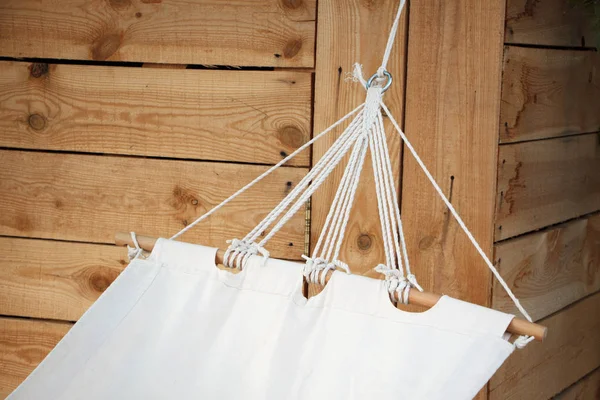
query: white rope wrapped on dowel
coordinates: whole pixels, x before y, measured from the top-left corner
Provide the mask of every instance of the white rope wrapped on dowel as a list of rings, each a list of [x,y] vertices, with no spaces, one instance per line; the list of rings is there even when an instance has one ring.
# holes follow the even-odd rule
[[[540,341],[544,340],[547,330],[544,326],[537,324],[518,318],[514,318],[507,327],[507,332],[519,335],[526,335],[534,337]],[[411,291],[409,295],[409,303],[418,305],[429,308],[435,305],[439,300],[441,296],[438,294],[429,292]],[[137,235],[136,239],[140,248],[147,252],[152,252],[158,239],[154,237],[141,235]],[[135,247],[129,232],[117,232],[115,235],[115,244],[118,246],[126,246]],[[219,266],[223,263],[224,250],[219,249],[216,254],[215,264],[220,268],[227,268]],[[333,271],[330,271],[325,277],[325,283],[331,278]]]

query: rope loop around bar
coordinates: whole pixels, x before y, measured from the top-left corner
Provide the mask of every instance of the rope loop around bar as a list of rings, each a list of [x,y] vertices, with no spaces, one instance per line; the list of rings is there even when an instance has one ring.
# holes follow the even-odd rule
[[[385,276],[385,282],[392,301],[398,300],[404,304],[409,304],[409,295],[410,291],[413,287],[422,292],[423,290],[420,285],[416,281],[414,275],[404,276],[401,270],[395,268],[391,268],[384,264],[380,264],[374,269]]]
[[[255,243],[250,243],[246,241],[237,239],[233,239],[226,242],[231,244],[229,245],[225,253],[223,259],[223,266],[230,268],[243,269],[251,255],[261,254],[263,258],[263,267],[270,257],[269,251]]]
[[[134,260],[135,259],[139,258],[139,256],[143,254],[143,250],[140,246],[138,242],[136,233],[134,232],[130,232],[130,234],[133,244],[134,242],[134,247],[127,245],[128,254],[128,258],[130,262]]]

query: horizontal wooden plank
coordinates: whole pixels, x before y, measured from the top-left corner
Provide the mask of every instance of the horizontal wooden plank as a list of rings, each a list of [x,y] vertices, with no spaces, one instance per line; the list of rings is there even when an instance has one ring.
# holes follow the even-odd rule
[[[500,272],[519,300],[535,320],[543,318],[588,295],[600,290],[600,213],[595,215],[570,222],[544,231],[533,233],[502,242],[495,247],[496,263]],[[518,311],[498,281],[494,281],[492,301],[493,308],[512,314],[518,314]]]
[[[198,70],[185,70],[66,65],[14,62],[0,62],[0,146],[16,148],[59,150],[262,163],[276,163],[310,139],[311,91],[311,74],[298,72]],[[309,153],[305,152],[292,161],[294,165],[309,165]]]
[[[583,378],[553,398],[553,400],[596,400],[600,399],[600,367]]]
[[[579,46],[598,46],[598,38],[591,26],[593,9],[585,8],[582,1],[550,0],[507,0],[506,17],[505,42],[510,43],[541,45],[578,47]]]
[[[152,236],[170,236],[222,201],[264,171],[266,167],[222,163],[148,159],[133,157],[100,156],[0,150],[0,235],[62,239],[76,241],[113,243],[115,231],[134,231]],[[307,172],[304,168],[290,168],[282,167],[258,185],[183,236],[183,240],[219,247],[226,246],[225,240],[245,235],[282,199]],[[269,244],[272,256],[298,260],[304,249],[304,215],[300,211]]]
[[[79,243],[0,237],[0,314],[47,319],[76,321],[114,280],[128,263],[126,248],[112,245]]]
[[[512,142],[600,131],[600,66],[600,55],[594,51],[582,51],[529,48],[506,46],[504,57],[504,72],[502,80],[502,100],[500,114],[500,142]]]
[[[0,318],[0,398],[6,398],[34,369],[56,345],[68,331],[72,325],[71,323],[51,322],[6,318]]]
[[[497,208],[496,218],[495,241],[508,238],[600,210],[600,135],[594,133],[584,135],[504,145],[500,145],[498,163]]]
[[[294,67],[313,67],[314,58],[316,0],[247,0],[234,2],[226,0],[111,0],[103,1],[67,0],[59,1],[20,0],[0,2],[0,56],[166,63]]]
[[[543,324],[548,327],[549,337],[542,343],[533,342],[524,349],[515,351],[493,377],[490,382],[490,400],[545,400],[563,390],[600,365],[600,341],[597,336],[600,329],[600,293],[597,293],[543,320]]]

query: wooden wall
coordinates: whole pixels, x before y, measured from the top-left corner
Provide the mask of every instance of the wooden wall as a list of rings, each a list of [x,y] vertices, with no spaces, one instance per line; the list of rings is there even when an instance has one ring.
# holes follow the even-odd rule
[[[74,0],[60,1],[9,0],[0,2],[0,399],[18,385],[127,265],[126,249],[112,246],[115,231],[129,231],[169,237],[307,141],[312,135],[312,100],[317,1],[259,0],[240,2]],[[224,247],[226,239],[244,235],[303,177],[311,163],[310,152],[305,152],[234,203],[184,236],[183,240]],[[274,256],[298,260],[305,249],[305,216],[301,211],[269,245]]]
[[[9,0],[0,3],[0,397],[9,393],[34,368],[127,265],[126,251],[111,244],[115,231],[133,231],[156,236],[170,236],[335,121],[363,99],[364,89],[344,80],[356,60],[362,63],[367,74],[377,68],[397,1],[325,0],[254,0],[241,2],[189,0],[64,0],[58,9],[51,1]],[[598,394],[600,309],[600,107],[599,59],[583,13],[565,6],[565,0],[451,0],[413,0],[402,20],[389,68],[395,81],[385,100],[436,179],[533,317],[550,328],[548,341],[515,353],[476,398],[480,399],[591,399]],[[425,288],[512,313],[516,312],[473,248],[393,132],[389,133],[405,226],[414,271]],[[255,189],[184,236],[182,240],[224,247],[224,240],[244,234],[297,183],[334,138],[318,143]],[[384,258],[368,161],[342,253],[357,273],[380,278],[372,269]],[[340,172],[313,199],[308,214],[299,213],[269,247],[275,257],[297,260],[319,233]]]
[[[512,356],[490,382],[490,399],[547,399],[554,396],[558,399],[597,399],[600,361],[600,211],[600,57],[595,48],[596,35],[590,31],[585,11],[564,0],[544,0],[533,2],[522,0],[508,0],[507,7],[500,118],[499,124],[498,181],[496,194],[495,243],[495,262],[517,296],[535,319],[549,328],[549,337],[543,344],[533,343]],[[492,307],[508,312],[517,312],[499,284],[495,283],[492,292]]]

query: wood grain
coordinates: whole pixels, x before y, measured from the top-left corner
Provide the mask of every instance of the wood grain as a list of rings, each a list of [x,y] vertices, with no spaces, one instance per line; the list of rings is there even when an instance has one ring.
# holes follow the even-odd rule
[[[354,63],[358,62],[363,65],[364,74],[369,76],[375,72],[380,64],[388,34],[398,7],[398,1],[379,2],[354,0],[319,1],[319,25],[317,43],[315,86],[314,132],[317,133],[325,129],[365,100],[366,93],[362,85],[346,80],[347,75],[352,72]],[[349,264],[352,272],[373,277],[381,277],[374,270],[375,266],[384,261],[384,252],[376,201],[370,154],[367,154],[341,253],[340,259]],[[393,84],[383,98],[398,120],[402,122],[404,81],[406,12],[404,12],[387,69],[393,76]],[[313,197],[312,205],[311,244],[316,244],[344,169],[339,166]],[[401,150],[399,139],[391,130],[386,120],[389,148],[395,177],[399,177]],[[337,129],[326,138],[316,143],[313,150],[313,166],[319,159],[344,129]]]
[[[538,229],[589,213],[600,210],[600,136],[596,133],[584,135],[505,145],[500,145],[498,166],[497,211],[496,217],[495,240],[501,240]]]
[[[14,236],[48,238],[88,242],[113,243],[115,231],[134,231],[153,236],[170,236],[216,205],[264,171],[265,167],[224,163],[145,159],[139,158],[64,154],[0,150],[0,234]],[[284,168],[279,169],[258,185],[182,237],[186,241],[217,247],[226,245],[225,240],[245,235],[267,214],[306,173],[306,168]],[[273,256],[290,259],[299,259],[304,247],[304,216],[300,211],[267,246]]]
[[[411,3],[408,48],[408,71],[406,101],[406,134],[434,177],[485,251],[491,254],[492,246],[494,199],[496,176],[497,127],[500,104],[500,89],[504,1],[457,0],[450,2],[425,0]],[[403,166],[402,212],[413,269],[421,285],[429,291],[448,294],[480,305],[489,305],[491,275],[475,249],[452,217],[411,155],[406,153]]]
[[[214,0],[105,0],[97,1],[77,0],[49,1],[27,0],[8,0],[0,3],[0,55],[12,57],[28,57],[109,61],[151,62],[156,63],[231,65],[294,67],[313,67],[314,54],[316,0],[246,0],[242,1]]]
[[[550,333],[544,343],[532,343],[522,350],[516,350],[492,378],[490,382],[490,400],[515,400],[519,399],[544,400],[560,392],[600,365],[600,341],[597,334],[600,329],[600,293],[596,293],[542,321],[548,328]]]
[[[58,322],[50,322],[0,317],[0,397],[5,398],[24,380],[55,346],[71,327],[72,323]]]
[[[81,316],[114,280],[128,263],[126,248],[106,245],[12,238],[0,238],[0,314],[47,319],[77,321]]]
[[[530,314],[534,320],[539,320],[590,294],[600,290],[600,213],[595,215],[577,220],[549,229],[502,242],[496,246],[495,250],[497,267],[513,292]],[[518,311],[499,283],[494,280],[492,303],[493,308],[508,313],[518,315]]]
[[[595,51],[581,51],[527,48],[506,46],[504,57],[504,72],[502,82],[502,103],[500,115],[500,141],[504,143],[600,131],[600,90],[600,56]]]
[[[507,0],[505,41],[506,43],[573,47],[598,46],[597,37],[590,25],[589,11],[582,7],[580,1],[550,0]]]
[[[553,398],[553,400],[595,400],[600,399],[600,367],[594,371],[581,379],[576,383]]]
[[[312,82],[311,74],[298,72],[200,70],[185,70],[42,64],[38,63],[0,62],[0,146],[18,148],[60,150],[260,163],[276,163],[310,139],[311,88]],[[308,152],[303,152],[290,164],[307,166],[310,161]]]

